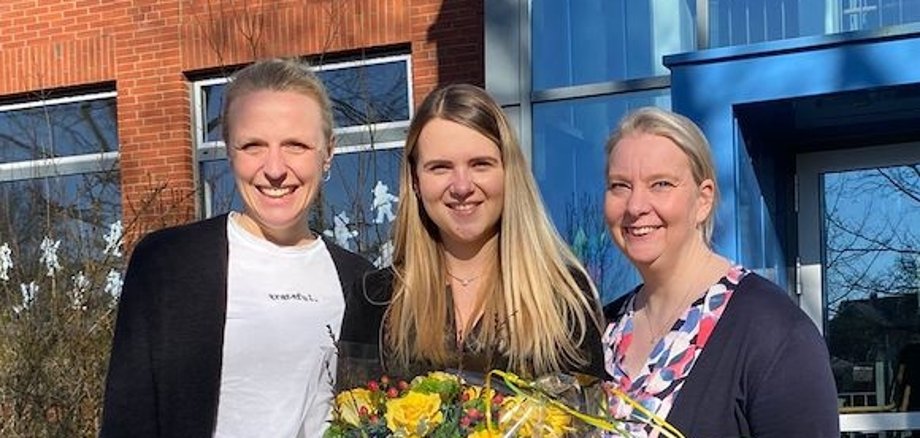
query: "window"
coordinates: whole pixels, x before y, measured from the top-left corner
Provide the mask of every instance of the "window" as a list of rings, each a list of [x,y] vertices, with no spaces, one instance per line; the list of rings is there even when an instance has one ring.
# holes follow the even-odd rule
[[[664,55],[695,50],[695,1],[681,0],[656,0],[645,2],[598,0],[534,0],[532,4],[533,86],[535,90],[664,75],[669,73],[661,62]]]
[[[51,271],[74,275],[78,273],[90,275],[91,264],[99,267],[118,247],[108,247],[105,236],[114,242],[120,240],[121,232],[109,233],[113,229],[120,230],[121,206],[120,176],[117,165],[118,147],[115,92],[33,100],[21,103],[0,105],[0,278],[3,282],[18,281],[26,283],[53,276]],[[49,259],[51,251],[55,260]]]
[[[388,242],[390,226],[395,213],[401,150],[411,117],[410,57],[406,54],[372,59],[328,64],[316,67],[315,71],[326,86],[333,104],[336,129],[337,147],[329,181],[324,183],[322,192],[314,208],[311,225],[345,247],[363,254],[380,265],[385,265],[390,249]],[[227,78],[217,78],[195,82],[194,89],[196,116],[196,142],[198,154],[200,188],[204,215],[208,217],[231,210],[242,210],[242,203],[236,193],[232,172],[227,163],[223,141],[220,137],[220,111]]]
[[[603,215],[605,167],[604,145],[611,131],[628,111],[645,106],[670,107],[670,97],[666,89],[560,101],[535,104],[533,112],[533,171],[547,207],[557,228],[589,271],[602,295],[602,302],[607,302],[626,292],[628,288],[639,282],[637,273],[610,241]]]
[[[741,1],[709,0],[711,43],[713,47],[740,45],[805,36],[829,34],[851,31],[867,30],[920,21],[920,0],[835,0],[815,1],[793,0],[747,0]]]

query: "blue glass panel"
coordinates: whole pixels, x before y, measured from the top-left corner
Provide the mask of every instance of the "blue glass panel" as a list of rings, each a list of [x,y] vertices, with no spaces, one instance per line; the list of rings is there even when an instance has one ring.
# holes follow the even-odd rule
[[[622,116],[632,109],[653,105],[667,108],[671,104],[666,90],[538,104],[533,107],[533,170],[545,202],[556,226],[586,264],[599,287],[604,301],[609,301],[632,288],[639,281],[636,272],[609,240],[603,217],[603,202],[605,179],[604,143]]]
[[[0,112],[0,163],[114,151],[118,151],[116,106],[114,98],[55,104]]]
[[[920,277],[920,163],[899,166],[870,168],[826,173],[822,177],[824,246],[823,263],[823,291],[825,295],[828,343],[840,398],[846,407],[875,407],[877,412],[900,410],[914,412],[920,410],[916,396],[911,394],[911,373],[920,368],[920,346],[917,342],[920,325],[918,318],[918,284]]]
[[[738,45],[806,36],[829,34],[841,32],[875,29],[882,27],[916,22],[920,21],[920,0],[833,0],[817,1],[795,0],[710,0],[710,44],[714,47]]]
[[[402,149],[386,149],[382,150],[338,154],[334,157],[330,180],[324,183],[320,201],[311,218],[311,227],[321,231],[347,248],[363,254],[373,261],[380,257],[381,245],[390,239],[390,229],[397,205],[399,168],[401,160]],[[213,216],[231,210],[242,211],[243,205],[237,193],[232,172],[226,160],[201,162],[202,192]],[[378,182],[386,186],[377,187]]]
[[[326,86],[333,104],[336,127],[347,127],[394,121],[408,120],[410,109],[406,60],[361,66],[357,66],[319,71],[318,74]]]
[[[533,86],[535,90],[661,75],[668,73],[661,63],[664,55],[695,50],[694,26],[696,12],[694,0],[654,0],[647,2],[628,2],[624,0],[532,0]]]
[[[390,240],[390,229],[397,210],[398,184],[402,152],[402,148],[341,154],[335,157],[330,180],[326,183],[323,194],[322,228],[328,236],[332,237],[345,247],[363,254],[373,261],[378,259],[382,250],[381,245]]]
[[[407,69],[407,62],[403,60],[383,63],[351,66],[318,71],[317,74],[326,87],[334,107],[334,120],[337,128],[341,128],[396,121],[405,121],[409,120],[410,108]],[[221,141],[220,113],[226,84],[217,84],[203,87],[202,95],[205,142]]]
[[[26,278],[39,279],[41,268],[39,261],[39,247],[45,236],[62,242],[57,253],[62,267],[81,266],[87,262],[104,258],[105,241],[103,237],[109,230],[109,225],[121,219],[121,199],[119,171],[102,172],[14,181],[0,184],[0,221],[3,225],[0,236],[3,243],[8,243],[13,252],[15,267]]]

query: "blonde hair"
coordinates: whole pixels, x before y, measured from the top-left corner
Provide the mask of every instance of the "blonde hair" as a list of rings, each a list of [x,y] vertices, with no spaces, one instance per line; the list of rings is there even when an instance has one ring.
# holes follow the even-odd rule
[[[713,196],[712,207],[708,215],[702,224],[703,240],[710,246],[714,227],[714,220],[719,198],[719,190],[709,142],[698,126],[688,118],[679,114],[656,107],[643,107],[628,114],[622,119],[606,143],[605,150],[608,166],[610,155],[620,140],[631,135],[642,134],[647,134],[659,136],[669,139],[684,152],[688,159],[692,175],[697,186],[709,178],[713,183]]]
[[[323,123],[323,131],[328,153],[334,145],[333,138],[334,121],[332,105],[326,89],[322,82],[311,70],[307,63],[297,60],[276,58],[256,62],[242,69],[234,74],[225,90],[221,112],[222,128],[222,134],[225,142],[229,142],[230,122],[228,111],[233,102],[238,98],[246,94],[259,91],[296,92],[312,98],[319,104]]]
[[[449,325],[446,266],[437,226],[428,216],[414,192],[419,136],[426,123],[437,118],[457,123],[474,130],[492,140],[500,150],[504,171],[504,202],[499,231],[497,262],[488,264],[493,270],[483,274],[485,291],[478,339],[487,349],[497,345],[508,358],[510,368],[516,372],[533,375],[569,370],[587,363],[585,355],[579,348],[589,330],[599,330],[600,315],[596,291],[582,266],[556,231],[547,216],[531,173],[504,113],[485,91],[472,85],[456,84],[433,91],[419,107],[409,129],[400,177],[399,209],[394,226],[394,294],[385,319],[385,346],[398,365],[405,366],[412,362],[428,360],[435,365],[445,364],[451,356],[443,329]],[[593,297],[587,297],[576,277],[583,278]]]

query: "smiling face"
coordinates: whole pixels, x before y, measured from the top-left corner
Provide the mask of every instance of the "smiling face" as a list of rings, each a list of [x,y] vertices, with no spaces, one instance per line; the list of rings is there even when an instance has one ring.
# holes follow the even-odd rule
[[[293,91],[275,91],[262,90],[246,93],[236,98],[227,110],[228,138],[228,153],[236,181],[237,188],[245,205],[244,218],[256,227],[249,227],[251,232],[280,244],[296,244],[313,238],[307,226],[307,213],[319,190],[323,173],[331,163],[331,149],[324,133],[320,106],[312,97]]]
[[[488,138],[473,129],[451,121],[435,118],[428,122],[420,132],[417,144],[414,174],[416,188],[425,212],[438,227],[441,239],[448,246],[456,245],[469,248],[480,246],[497,234],[504,201],[504,170],[501,154],[497,145]]]
[[[676,144],[666,137],[643,133],[636,133],[622,138],[613,148],[608,158],[608,176],[605,200],[605,217],[614,241],[640,271],[657,266],[672,267],[697,244],[704,244],[700,224],[706,220],[712,208],[714,183],[708,179],[697,184],[692,175],[688,158]]]

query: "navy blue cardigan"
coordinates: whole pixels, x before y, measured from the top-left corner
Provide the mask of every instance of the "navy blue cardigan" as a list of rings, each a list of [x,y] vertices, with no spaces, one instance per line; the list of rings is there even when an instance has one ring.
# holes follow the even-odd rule
[[[786,295],[778,286],[751,272],[742,279],[704,349],[676,397],[667,419],[687,437],[721,438],[726,437],[778,437],[840,438],[836,390],[825,343],[812,322]],[[608,321],[618,320],[625,310],[626,295],[605,307],[605,315]]]
[[[227,296],[226,286],[228,257],[228,244],[226,236],[227,214],[212,219],[157,231],[143,238],[134,249],[127,271],[120,301],[106,386],[101,437],[209,437],[213,435],[217,414]],[[359,278],[372,267],[366,260],[327,241],[327,246],[337,270],[346,299]]]

